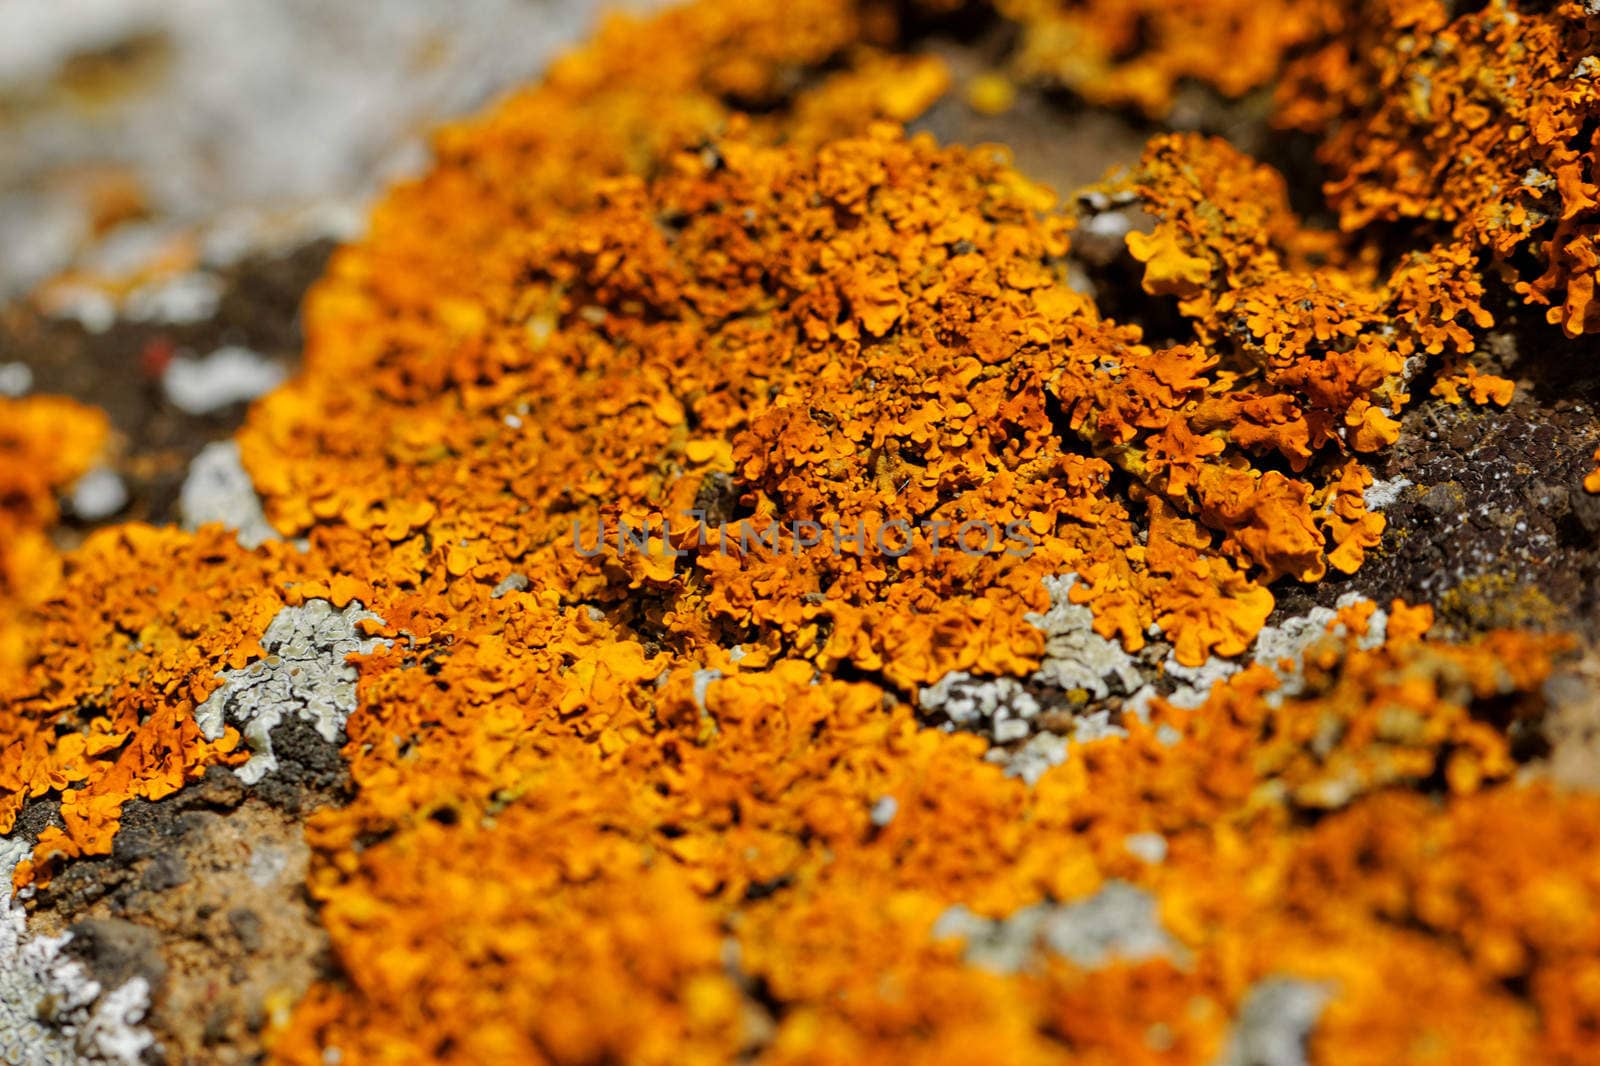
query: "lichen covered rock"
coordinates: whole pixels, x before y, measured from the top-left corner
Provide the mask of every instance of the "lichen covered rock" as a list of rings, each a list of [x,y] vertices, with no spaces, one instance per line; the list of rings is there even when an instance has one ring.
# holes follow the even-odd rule
[[[761,7],[702,0],[643,22],[616,20],[534,86],[438,136],[435,168],[395,189],[310,295],[304,369],[253,406],[236,444],[208,452],[183,499],[189,529],[113,525],[64,550],[49,543],[56,497],[95,463],[105,435],[87,412],[7,399],[0,519],[19,533],[0,564],[0,832],[16,833],[18,899],[32,898],[118,846],[126,814],[223,778],[266,798],[295,747],[339,745],[337,784],[305,819],[309,893],[331,950],[323,978],[262,1021],[275,1062],[1400,1062],[1579,1062],[1600,1021],[1600,871],[1594,864],[1600,799],[1535,780],[1521,762],[1566,638],[1490,627],[1449,640],[1428,606],[1345,595],[1290,618],[1277,601],[1359,573],[1383,547],[1385,489],[1372,470],[1398,438],[1415,383],[1434,380],[1442,402],[1509,403],[1509,385],[1471,362],[1492,315],[1483,233],[1427,211],[1407,178],[1355,167],[1332,191],[1343,233],[1305,222],[1279,172],[1213,137],[1162,132],[1133,169],[1067,200],[1021,173],[1001,148],[946,145],[906,128],[957,82],[885,5],[824,0]],[[1160,115],[1186,77],[1243,94],[1288,68],[1279,117],[1325,129],[1330,161],[1377,146],[1407,93],[1313,104],[1310,78],[1348,76],[1327,41],[1389,40],[1334,4],[1003,4],[1033,74]],[[1528,15],[1527,33],[1576,34],[1569,5]],[[1439,35],[1505,16],[1504,3],[1453,20],[1424,2]],[[1426,219],[1398,245],[1373,222]]]

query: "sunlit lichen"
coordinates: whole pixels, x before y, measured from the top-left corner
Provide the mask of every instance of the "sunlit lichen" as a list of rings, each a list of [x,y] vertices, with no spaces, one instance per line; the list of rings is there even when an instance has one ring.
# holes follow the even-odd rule
[[[892,11],[835,0],[758,7],[703,0],[644,23],[618,19],[534,87],[439,135],[435,169],[384,199],[364,240],[341,249],[307,304],[304,371],[255,405],[213,493],[196,480],[186,530],[117,525],[62,556],[47,541],[57,495],[98,458],[105,427],[83,411],[2,400],[0,481],[0,600],[0,833],[34,800],[61,803],[14,877],[36,888],[77,857],[109,854],[127,801],[166,797],[220,764],[260,781],[274,719],[303,713],[342,748],[354,798],[309,817],[310,880],[337,967],[270,1036],[276,1062],[1216,1062],[1251,1054],[1263,997],[1292,1000],[1287,1040],[1325,1062],[1579,1061],[1599,1023],[1600,877],[1593,868],[1598,801],[1518,780],[1512,734],[1537,716],[1559,638],[1498,631],[1458,644],[1429,638],[1429,609],[1359,599],[1269,626],[1276,585],[1359,571],[1385,531],[1369,458],[1395,442],[1417,368],[1432,365],[1441,396],[1506,403],[1511,386],[1467,361],[1489,320],[1477,229],[1432,224],[1389,257],[1359,231],[1378,219],[1430,218],[1426,190],[1376,157],[1388,123],[1428,122],[1416,98],[1317,43],[1390,39],[1317,3],[1011,5],[1033,70],[1098,99],[1163,111],[1185,77],[1244,93],[1296,63],[1279,115],[1328,134],[1323,151],[1351,168],[1332,192],[1350,233],[1322,231],[1295,216],[1281,175],[1217,139],[1162,133],[1130,172],[1068,201],[1027,178],[999,148],[941,145],[904,127],[952,85],[941,60],[899,53]],[[1177,337],[1148,336],[1071,283],[1077,227],[1120,241],[1139,281],[1122,305],[1176,307]],[[1384,4],[1431,34],[1454,33],[1437,4]],[[639,547],[579,548],[622,522],[651,527]],[[1569,6],[1527,17],[1534,33],[1574,34]],[[1312,76],[1349,82],[1318,110]],[[1457,21],[1510,24],[1497,3]],[[1113,205],[1144,223],[1096,223]]]

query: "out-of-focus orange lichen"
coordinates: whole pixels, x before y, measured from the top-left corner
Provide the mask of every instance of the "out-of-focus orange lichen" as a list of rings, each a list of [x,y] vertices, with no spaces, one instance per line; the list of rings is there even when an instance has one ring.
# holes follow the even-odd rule
[[[1274,975],[1329,982],[1331,999],[1310,1045],[1317,1063],[1580,1061],[1599,1024],[1600,800],[1518,781],[1510,736],[1537,713],[1560,639],[1499,631],[1459,645],[1430,638],[1426,607],[1351,605],[1292,662],[1246,664],[1191,709],[1159,699],[1104,708],[1124,732],[1082,744],[1032,787],[985,760],[979,737],[923,727],[913,705],[923,687],[957,670],[992,679],[1026,676],[1046,657],[1044,577],[1077,574],[1070,595],[1131,652],[1159,635],[1181,668],[1247,652],[1275,607],[1269,584],[1357,571],[1382,534],[1363,458],[1395,442],[1411,375],[1426,360],[1461,366],[1488,320],[1474,246],[1443,232],[1392,258],[1294,217],[1280,176],[1217,140],[1160,135],[1135,170],[1099,192],[1154,219],[1127,239],[1149,299],[1175,303],[1185,334],[1153,341],[1068,284],[1075,215],[992,148],[942,147],[901,127],[950,86],[941,62],[896,54],[888,9],[822,0],[757,8],[706,0],[641,23],[617,20],[532,89],[439,136],[436,169],[388,195],[363,242],[341,249],[307,305],[304,372],[254,407],[239,443],[272,522],[307,548],[131,525],[95,533],[0,631],[20,661],[0,686],[0,828],[31,798],[58,798],[62,815],[15,877],[37,883],[74,856],[107,853],[124,802],[167,795],[214,765],[242,762],[237,733],[205,742],[193,718],[224,672],[258,661],[270,619],[310,599],[367,605],[388,645],[359,657],[360,706],[344,726],[353,800],[309,819],[314,895],[338,966],[271,1035],[278,1063],[511,1062],[1216,1062],[1252,988]],[[1320,4],[1019,7],[1035,47],[1103,7],[1149,29],[1148,40],[1106,38],[1086,94],[1158,108],[1184,76],[1244,92],[1325,27]],[[1114,880],[1150,893],[1175,951],[1093,967],[1044,951],[1011,973],[976,966],[938,923],[954,904],[998,920],[1036,903],[1086,900]],[[92,453],[88,439],[4,502],[42,536],[58,490]],[[1227,73],[1197,58],[1221,40],[1252,56]],[[1502,385],[1480,374],[1460,387],[1498,400]],[[617,541],[621,521],[649,528],[636,547]],[[984,525],[1011,537],[964,551]],[[1159,833],[1159,862],[1128,845]],[[43,452],[32,429],[16,434],[24,456]]]
[[[1341,842],[1349,824],[1397,836],[1385,875],[1426,885],[1492,885],[1537,898],[1546,870],[1571,870],[1558,848],[1593,833],[1594,802],[1503,785],[1512,769],[1503,728],[1477,711],[1516,715],[1549,667],[1551,642],[1504,633],[1461,649],[1418,639],[1426,613],[1394,608],[1392,640],[1374,651],[1356,647],[1367,613],[1345,612],[1350,634],[1312,646],[1303,691],[1274,702],[1275,675],[1261,667],[1239,675],[1193,712],[1162,706],[1126,739],[1092,745],[1032,790],[977,760],[974,739],[919,729],[909,709],[872,684],[817,680],[809,663],[713,663],[728,674],[696,698],[692,663],[649,662],[581,614],[541,641],[527,639],[539,606],[525,593],[502,621],[523,639],[458,643],[435,675],[367,662],[369,708],[348,749],[362,791],[353,808],[316,817],[312,837],[328,859],[312,882],[352,985],[315,993],[275,1045],[286,1061],[314,1061],[328,1045],[357,1062],[404,1058],[724,1062],[751,1044],[769,1061],[954,1060],[985,1043],[1007,1061],[1051,1061],[1138,1048],[1155,1021],[1177,1027],[1181,1053],[1150,1061],[1210,1062],[1247,987],[1266,974],[1285,971],[1342,983],[1326,1040],[1333,1061],[1394,1061],[1419,1041],[1438,1043],[1442,1061],[1472,1060],[1480,1033],[1531,1058],[1544,1039],[1500,976],[1561,983],[1588,949],[1541,940],[1548,920],[1532,905],[1441,910],[1418,891],[1435,933],[1400,932],[1378,881],[1360,892],[1327,892],[1316,880],[1324,861],[1357,862]],[[1000,916],[1041,898],[1079,899],[1113,876],[1153,890],[1191,959],[1091,972],[1058,962],[1012,976],[972,968],[931,927],[952,901]],[[1512,862],[1470,841],[1494,819],[1509,825],[1544,810],[1553,828]],[[1393,787],[1439,778],[1474,806],[1395,803]],[[545,662],[588,643],[608,665],[569,681]],[[1122,846],[1132,832],[1162,832],[1170,855],[1159,867],[1138,863]],[[1579,930],[1595,924],[1593,870],[1564,890]],[[1494,938],[1547,946],[1492,965],[1474,945]],[[1427,1009],[1395,1009],[1416,990],[1447,988]],[[742,990],[755,982],[782,1014],[763,1017]],[[896,818],[878,827],[868,813],[880,796],[896,798]],[[1410,838],[1462,841],[1447,861]],[[1295,809],[1345,811],[1307,829]],[[570,981],[576,959],[593,980]]]
[[[57,496],[99,461],[110,437],[105,413],[56,397],[0,398],[0,615],[21,619],[49,595],[59,577],[60,561],[47,533],[58,517]],[[0,626],[0,684],[21,668],[32,648],[23,625]]]
[[[1227,0],[996,0],[995,8],[1020,26],[1021,39],[1015,62],[1021,74],[1069,89],[1094,103],[1134,106],[1153,116],[1167,113],[1184,82],[1200,82],[1234,98],[1269,84],[1295,48],[1320,37],[1337,9],[1329,0],[1289,0],[1269,4]]]

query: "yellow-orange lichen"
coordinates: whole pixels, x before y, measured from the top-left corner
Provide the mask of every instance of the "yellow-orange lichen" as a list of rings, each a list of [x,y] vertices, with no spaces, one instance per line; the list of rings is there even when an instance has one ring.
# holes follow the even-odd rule
[[[1455,12],[1450,5],[1422,0],[1387,0],[1362,7],[1342,30],[1291,64],[1279,89],[1278,121],[1322,134],[1318,155],[1333,175],[1326,191],[1346,230],[1403,220],[1456,244],[1458,258],[1491,257],[1528,302],[1548,306],[1547,318],[1573,337],[1600,329],[1600,310],[1593,304],[1595,271],[1600,262],[1600,177],[1594,166],[1600,43],[1592,6],[1573,0],[1549,5],[1498,1]],[[1509,402],[1510,382],[1471,379],[1440,382],[1443,396],[1469,385],[1477,401]]]
[[[1518,283],[1520,290],[1537,303],[1554,303],[1549,317],[1573,335],[1595,328],[1588,306],[1593,288],[1596,174],[1592,173],[1590,131],[1599,101],[1595,89],[1597,35],[1583,3],[1489,3],[1455,14],[1448,5],[1422,0],[1390,0],[1366,6],[1340,34],[1292,65],[1280,93],[1280,119],[1289,125],[1328,131],[1320,153],[1335,175],[1327,190],[1347,229],[1377,220],[1424,219],[1467,243],[1509,261],[1522,248],[1543,258],[1545,271]]]
[[[235,732],[205,742],[193,714],[227,671],[261,658],[261,634],[281,609],[317,598],[371,609],[364,631],[388,643],[359,658],[360,708],[345,724],[353,800],[310,817],[314,895],[338,966],[271,1036],[279,1063],[505,1062],[1214,1062],[1252,986],[1275,974],[1333,983],[1312,1047],[1316,1062],[1579,1062],[1599,1025],[1600,800],[1517,780],[1510,735],[1533,715],[1560,639],[1498,631],[1459,645],[1431,639],[1426,607],[1351,605],[1292,662],[1246,664],[1193,708],[1157,699],[1118,717],[1125,733],[1082,745],[1032,787],[985,761],[978,737],[923,727],[913,707],[921,688],[957,670],[992,679],[1028,675],[1046,655],[1044,578],[1076,573],[1070,595],[1130,652],[1159,636],[1180,669],[1247,652],[1275,606],[1270,583],[1356,571],[1381,538],[1363,457],[1396,441],[1411,370],[1425,360],[1464,361],[1488,320],[1474,246],[1437,234],[1391,259],[1294,217],[1280,176],[1217,140],[1166,134],[1101,194],[1154,220],[1127,240],[1148,296],[1177,304],[1185,336],[1151,340],[1068,283],[1075,214],[993,148],[942,147],[901,127],[950,86],[940,62],[896,54],[889,11],[832,0],[759,7],[706,0],[641,23],[618,20],[535,87],[439,137],[436,169],[387,196],[363,242],[341,249],[307,305],[304,372],[254,407],[239,444],[273,523],[307,543],[243,550],[227,532],[120,527],[96,532],[0,626],[18,669],[0,673],[0,829],[32,798],[62,803],[17,883],[109,848],[123,803],[166,795],[215,765],[243,762]],[[995,919],[1041,901],[1079,901],[1116,879],[1151,892],[1179,953],[1092,967],[1045,955],[1014,973],[975,967],[935,926],[953,904]],[[1101,8],[1157,21],[1150,68],[1094,74],[1106,97],[1157,107],[1199,62],[1171,28],[1199,22],[1272,47],[1221,87],[1248,90],[1319,26],[1320,5],[1129,5],[1064,5],[1039,20]],[[80,447],[24,472],[0,516],[43,536],[58,488],[80,472],[99,439],[85,429]],[[19,455],[46,455],[54,418],[10,421]],[[960,550],[963,523],[1025,533],[1027,541]],[[1133,834],[1161,834],[1164,862],[1134,854]],[[1465,368],[1463,387],[1496,400],[1504,386]],[[618,522],[651,527],[637,550],[617,544]]]
[[[1021,39],[1015,62],[1020,74],[1067,88],[1095,103],[1134,106],[1154,116],[1166,113],[1186,82],[1203,83],[1228,96],[1240,96],[1271,83],[1287,57],[1298,47],[1318,39],[1337,16],[1337,5],[1327,0],[1287,0],[1271,4],[1225,0],[996,0],[995,8],[1020,25]]]
[[[60,561],[47,533],[58,517],[56,497],[100,460],[109,438],[109,423],[104,413],[57,397],[14,399],[0,397],[0,615],[21,620],[50,594],[59,575]],[[33,648],[23,624],[0,625],[0,682],[22,667]]]

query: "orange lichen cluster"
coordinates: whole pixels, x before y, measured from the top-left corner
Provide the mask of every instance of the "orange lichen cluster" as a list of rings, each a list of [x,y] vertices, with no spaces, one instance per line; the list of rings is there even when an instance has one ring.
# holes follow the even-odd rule
[[[9,624],[0,633],[28,644],[28,668],[0,678],[0,701],[8,710],[0,719],[0,832],[9,832],[19,811],[30,798],[59,797],[61,824],[43,831],[33,856],[17,868],[17,884],[45,878],[59,861],[82,855],[108,855],[124,802],[132,798],[160,799],[198,778],[208,765],[229,762],[239,736],[232,730],[217,743],[203,740],[193,710],[216,687],[218,670],[241,666],[262,653],[257,639],[284,601],[295,572],[293,554],[275,545],[256,554],[240,549],[230,534],[214,529],[198,536],[135,524],[97,532],[62,561],[60,577],[23,625]]]
[[[57,496],[99,461],[108,442],[109,425],[104,413],[57,397],[14,399],[0,397],[0,616],[20,617],[46,599],[59,575],[60,559],[47,534],[58,518]],[[21,667],[31,649],[19,625],[0,627],[0,681]]]
[[[361,791],[353,808],[316,817],[312,839],[327,859],[312,881],[348,981],[314,993],[274,1049],[287,1062],[315,1062],[330,1045],[349,1061],[725,1061],[754,1048],[768,1061],[961,1061],[981,1047],[1004,1061],[1211,1062],[1246,989],[1274,971],[1339,982],[1341,996],[1322,1037],[1329,1061],[1402,1061],[1415,1046],[1436,1047],[1437,1062],[1496,1061],[1486,1049],[1514,1049],[1525,1062],[1569,1037],[1540,1031],[1531,1008],[1506,990],[1503,978],[1539,982],[1579,1030],[1594,1020],[1572,984],[1596,949],[1600,869],[1569,859],[1594,841],[1598,803],[1503,784],[1513,770],[1503,728],[1475,710],[1517,715],[1549,666],[1550,642],[1502,634],[1462,649],[1420,640],[1427,612],[1395,608],[1386,646],[1363,652],[1355,644],[1370,608],[1345,613],[1352,634],[1312,648],[1306,691],[1274,703],[1275,674],[1261,666],[1240,675],[1194,712],[1164,707],[1126,738],[1092,745],[1033,790],[978,760],[976,740],[920,729],[910,708],[874,684],[821,679],[807,662],[718,664],[727,673],[696,702],[692,662],[651,661],[583,614],[537,639],[524,628],[545,611],[525,592],[505,611],[501,631],[456,644],[435,674],[367,661],[369,707],[348,748]],[[1006,976],[961,963],[960,944],[933,935],[934,920],[955,901],[1000,917],[1041,898],[1080,899],[1114,876],[1148,887],[1187,956],[1087,970],[1042,957],[1037,970]],[[1385,866],[1370,884],[1329,893],[1323,869],[1359,878],[1350,837],[1379,839]],[[1124,850],[1133,832],[1162,832],[1170,844],[1166,863],[1148,867]],[[1535,810],[1545,828],[1519,839],[1514,862],[1477,835],[1505,833]],[[1447,807],[1396,798],[1392,787],[1441,780],[1455,797]],[[605,665],[561,675],[550,663],[588,650]],[[897,800],[897,817],[879,826],[869,813],[881,796]],[[1345,811],[1305,829],[1298,809]],[[1164,1051],[1148,1041],[1158,1022],[1177,1034]],[[1476,895],[1499,891],[1517,903],[1474,906]]]
[[[637,602],[641,586],[662,597],[663,621],[704,642],[761,644],[915,685],[957,669],[1002,673],[1032,665],[1039,642],[1020,617],[1039,608],[1041,577],[1076,569],[1103,631],[1138,649],[1152,625],[1170,635],[1184,664],[1243,651],[1273,606],[1267,582],[1355,570],[1384,527],[1361,500],[1371,476],[1349,456],[1393,443],[1407,358],[1469,347],[1467,324],[1484,325],[1480,283],[1446,249],[1412,256],[1382,282],[1358,269],[1308,266],[1332,244],[1288,213],[1280,179],[1215,141],[1158,139],[1130,187],[1161,222],[1129,240],[1152,294],[1177,296],[1197,342],[1152,351],[1136,329],[1107,320],[1064,276],[1071,218],[991,152],[940,148],[884,125],[807,148],[818,109],[797,103],[795,144],[768,145],[775,124],[734,120],[660,160],[652,177],[596,175],[593,200],[570,211],[519,184],[543,222],[486,236],[466,267],[454,236],[432,229],[425,248],[411,231],[343,254],[312,302],[311,376],[266,401],[241,442],[278,526],[295,533],[329,522],[373,532],[420,575],[425,533],[452,573],[494,583],[513,569],[572,602]],[[753,530],[804,519],[832,535],[767,551],[729,551],[732,532],[686,545],[682,518],[717,483]],[[585,561],[572,552],[571,524],[678,522],[677,555]],[[956,532],[967,522],[1029,530],[1033,553],[955,551]],[[935,535],[913,537],[906,555],[839,550],[841,530],[870,549],[897,520]],[[900,85],[902,68],[875,59],[819,87],[824,97],[874,74]],[[426,195],[428,213],[460,199],[451,168],[396,202]],[[1141,482],[1131,500],[1111,496],[1108,459]],[[397,363],[397,353],[422,344],[451,358]],[[1101,458],[1084,458],[1062,434],[1056,412]],[[457,166],[475,173],[487,165],[464,153]],[[1273,452],[1301,478],[1269,469]],[[516,130],[525,120],[515,104],[503,121]],[[417,282],[443,269],[442,291]],[[471,298],[452,291],[470,275]]]
[[[1516,288],[1535,303],[1552,304],[1548,318],[1574,336],[1600,327],[1600,309],[1592,306],[1596,266],[1600,263],[1599,177],[1593,161],[1600,41],[1590,10],[1581,2],[1535,4],[1498,0],[1455,14],[1447,4],[1424,0],[1386,0],[1365,6],[1341,33],[1292,65],[1280,90],[1279,121],[1324,134],[1318,154],[1334,175],[1326,191],[1347,229],[1378,221],[1419,220],[1493,255],[1520,276]],[[1527,269],[1537,261],[1543,273]]]
[[[1593,5],[1573,0],[1548,5],[1499,0],[1457,13],[1448,5],[1427,0],[1386,0],[1363,7],[1342,31],[1291,64],[1279,89],[1277,122],[1319,134],[1319,157],[1332,176],[1325,190],[1345,229],[1405,221],[1457,244],[1460,257],[1485,255],[1528,302],[1548,306],[1546,317],[1572,337],[1600,329],[1600,306],[1593,301],[1600,262],[1600,173],[1596,166],[1595,120],[1600,117],[1600,35]],[[1468,378],[1440,382],[1446,397],[1468,387],[1477,401],[1509,399],[1510,382]],[[1600,492],[1599,470],[1585,482],[1589,491]]]
[[[1363,502],[1372,476],[1355,456],[1380,450],[1396,441],[1410,373],[1426,358],[1459,359],[1474,349],[1474,330],[1492,325],[1471,258],[1449,244],[1410,254],[1385,273],[1375,269],[1368,254],[1350,251],[1333,235],[1303,227],[1290,210],[1282,177],[1219,140],[1168,134],[1152,140],[1139,167],[1100,190],[1112,202],[1131,202],[1156,220],[1148,231],[1128,234],[1127,249],[1143,267],[1143,287],[1153,296],[1173,299],[1195,337],[1188,342],[1153,350],[1127,330],[1074,343],[1049,387],[1079,434],[1152,496],[1151,555],[1158,530],[1180,529],[1173,539],[1204,547],[1211,530],[1223,555],[1265,583],[1287,574],[1302,581],[1318,581],[1330,567],[1351,574],[1380,540],[1385,522]],[[1199,663],[1211,647],[1233,655],[1251,638],[1271,605],[1270,595],[1258,585],[1239,597],[1257,603],[1255,623],[1238,624],[1234,640],[1194,643],[1194,624],[1211,609],[1199,604],[1189,615],[1157,615],[1185,663]],[[1182,559],[1166,570],[1197,576],[1193,597],[1238,580],[1213,567],[1203,573]],[[1468,378],[1474,397],[1508,401],[1499,378]]]
[[[1308,42],[1318,40],[1337,17],[1338,5],[1327,0],[1284,0],[1275,4],[1243,0],[996,0],[995,9],[1021,28],[1015,65],[1020,75],[1069,89],[1094,103],[1136,107],[1153,116],[1165,114],[1185,82],[1202,83],[1234,98],[1268,85],[1277,76],[1287,56]]]
[[[125,802],[166,796],[214,765],[243,762],[237,732],[205,741],[193,715],[229,671],[264,658],[260,637],[281,609],[317,599],[367,607],[358,709],[345,724],[353,800],[310,818],[311,883],[338,967],[271,1036],[278,1062],[1214,1062],[1253,986],[1277,974],[1329,983],[1332,997],[1311,1046],[1317,1062],[1579,1062],[1600,1026],[1600,801],[1516,780],[1511,733],[1534,716],[1561,640],[1499,631],[1458,646],[1430,639],[1427,608],[1350,606],[1297,663],[1249,663],[1192,710],[1158,700],[1030,785],[986,761],[979,737],[923,727],[913,706],[921,688],[951,673],[1024,677],[1045,659],[1046,577],[1077,573],[1071,594],[1130,652],[1159,636],[1182,667],[1247,652],[1275,605],[1269,584],[1356,570],[1382,534],[1360,458],[1394,442],[1417,364],[1465,357],[1488,320],[1472,248],[1446,236],[1385,262],[1362,243],[1308,229],[1289,210],[1282,179],[1216,140],[1165,135],[1099,197],[1155,220],[1127,238],[1149,299],[1174,302],[1187,335],[1153,341],[1068,283],[1074,214],[992,148],[945,147],[901,128],[950,86],[939,61],[892,54],[894,18],[874,5],[808,0],[767,8],[704,0],[644,24],[617,21],[534,88],[440,137],[436,169],[385,199],[364,242],[342,249],[308,302],[305,371],[254,407],[239,443],[272,523],[305,547],[130,525],[96,532],[0,634],[27,662],[0,678],[0,830],[32,799],[58,798],[61,812],[15,880],[37,884],[74,856],[108,853]],[[1044,951],[1015,973],[984,970],[935,927],[953,905],[999,920],[1039,901],[1081,901],[1114,880],[1150,892],[1179,951],[1093,968]],[[1212,17],[1282,52],[1312,30],[1197,3],[1145,11],[1164,65],[1107,92],[1154,106],[1192,69],[1176,27]],[[43,531],[55,492],[85,464],[66,450],[1,499],[0,519]],[[1024,533],[1031,550],[957,542],[972,525]],[[12,420],[21,455],[44,454],[45,426]],[[1455,387],[1498,400],[1504,389],[1461,364]],[[1128,840],[1160,833],[1166,860],[1139,858]],[[618,545],[618,523],[650,527],[643,550]],[[1237,91],[1271,74],[1240,70]]]

